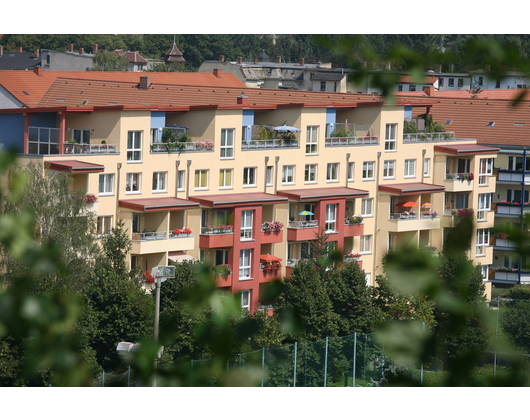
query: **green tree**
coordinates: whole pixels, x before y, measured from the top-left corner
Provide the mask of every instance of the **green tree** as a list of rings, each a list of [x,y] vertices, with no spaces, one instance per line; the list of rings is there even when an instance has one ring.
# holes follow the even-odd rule
[[[123,56],[117,55],[111,52],[98,51],[94,56],[93,61],[93,67],[89,70],[94,71],[129,71],[128,62],[127,58]]]

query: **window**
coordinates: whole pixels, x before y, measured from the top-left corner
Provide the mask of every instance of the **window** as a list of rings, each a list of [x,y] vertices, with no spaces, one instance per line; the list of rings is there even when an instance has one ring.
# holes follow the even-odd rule
[[[253,213],[255,213],[251,210],[245,210],[241,212],[241,232],[240,236],[242,240],[247,240],[252,239],[252,233]]]
[[[506,201],[516,203],[521,203],[521,197],[522,197],[520,189],[513,190],[511,189],[507,189],[507,197]],[[524,202],[527,203],[529,202],[529,191],[525,189],[524,196]]]
[[[159,142],[158,141],[158,129],[156,128],[151,128],[150,133],[150,142],[151,144]]]
[[[448,86],[450,87],[454,87],[454,78],[449,78],[448,82]]]
[[[309,126],[307,127],[306,150],[306,154],[316,154],[318,151],[318,138],[319,126]]]
[[[336,231],[336,209],[337,205],[335,204],[329,204],[327,205],[326,206],[326,215],[325,228],[327,233]]]
[[[142,131],[128,131],[127,152],[127,161],[132,162],[141,161],[142,157],[141,146],[141,139]]]
[[[228,251],[224,249],[216,249],[215,252],[215,265],[221,265],[228,264]]]
[[[363,162],[363,180],[373,180],[374,178],[374,161],[371,161],[367,162]]]
[[[339,180],[339,163],[328,163],[327,166],[327,182],[338,182]]]
[[[407,178],[415,177],[415,166],[416,160],[414,159],[407,159],[405,160],[404,177]]]
[[[480,159],[479,172],[479,186],[486,185],[487,187],[488,183],[488,177],[493,175],[493,158],[482,158],[484,159]]]
[[[477,217],[477,221],[485,221],[486,219],[486,211],[492,210],[491,209],[492,193],[487,193],[485,194],[478,194],[478,200]]]
[[[495,121],[489,121],[486,126],[489,127],[493,127],[495,125]]]
[[[153,192],[165,192],[166,190],[166,186],[167,172],[154,172],[153,175],[153,183],[152,188]]]
[[[499,78],[498,80],[497,78],[495,88],[498,89],[496,88],[500,88],[501,84],[501,80]]]
[[[398,85],[398,90],[399,92],[403,91],[403,85]]]
[[[268,186],[272,186],[273,184],[272,180],[273,174],[273,166],[267,166],[266,169],[266,185]]]
[[[231,188],[232,186],[232,174],[233,170],[231,169],[220,169],[219,182],[219,188]]]
[[[348,162],[348,169],[347,167],[348,173],[348,180],[349,182],[353,182],[354,180],[354,162]]]
[[[483,82],[484,80],[482,76],[478,77],[478,84],[479,86],[483,86]]]
[[[464,79],[460,78],[458,80],[458,87],[463,87],[463,80]]]
[[[409,91],[411,92],[416,91],[416,85],[409,85]]]
[[[54,154],[59,154],[60,130],[51,128],[28,127],[28,150],[29,154],[39,154],[43,155]]]
[[[114,174],[100,174],[99,177],[99,194],[102,195],[113,194],[114,180]]]
[[[239,280],[247,280],[251,278],[251,257],[252,249],[243,249],[240,250],[239,273]]]
[[[305,175],[304,179],[305,183],[316,183],[317,179],[316,175],[317,165],[315,164],[309,164],[305,165]]]
[[[361,236],[360,237],[360,253],[363,254],[368,254],[372,252],[371,248],[372,246],[372,235],[363,235]]]
[[[373,216],[373,198],[363,198],[361,201],[361,216],[364,217],[368,217]]]
[[[320,84],[320,91],[326,91],[326,83],[325,81],[321,81]]]
[[[185,171],[183,170],[178,170],[177,173],[176,183],[177,185],[177,191],[184,191],[185,179]]]
[[[490,232],[489,228],[485,229],[477,229],[476,251],[476,255],[478,256],[482,256],[486,254],[486,249],[485,247],[489,245]]]
[[[396,150],[396,140],[397,124],[386,124],[385,145],[385,151],[391,151]]]
[[[97,236],[99,237],[104,236],[110,234],[112,227],[112,216],[99,216],[97,220]]]
[[[430,175],[430,158],[424,158],[423,171],[424,178],[425,177],[429,177]]]
[[[371,286],[371,273],[365,273],[365,276],[366,286],[369,287]]]
[[[73,129],[72,136],[72,140],[79,144],[90,144],[90,134],[91,134],[90,130]]]
[[[458,193],[456,194],[455,195],[455,201],[456,205],[455,209],[465,209],[469,207],[468,202],[469,204],[469,195],[466,193]]]
[[[126,192],[132,193],[134,192],[138,193],[140,192],[141,178],[141,173],[127,173],[126,176]]]
[[[444,78],[439,78],[439,87],[443,87],[444,85]]]
[[[234,129],[221,129],[221,134],[220,157],[222,158],[234,158]]]
[[[395,160],[386,160],[385,162],[384,160],[383,171],[383,177],[384,179],[395,178]]]
[[[284,165],[282,169],[282,184],[294,184],[294,174],[295,166],[293,165]]]
[[[208,189],[208,170],[195,170],[195,176],[194,185],[196,190],[205,189],[203,190]]]
[[[242,290],[238,293],[240,293],[241,301],[241,312],[246,313],[250,312],[250,298],[251,290]]]
[[[508,159],[508,170],[517,171],[522,171],[523,167],[523,156],[509,156]]]
[[[481,265],[481,272],[483,280],[484,281],[488,280],[488,273],[489,265]]]
[[[254,167],[246,167],[245,169],[244,167],[243,180],[243,186],[249,187],[252,186],[256,186],[256,168]]]

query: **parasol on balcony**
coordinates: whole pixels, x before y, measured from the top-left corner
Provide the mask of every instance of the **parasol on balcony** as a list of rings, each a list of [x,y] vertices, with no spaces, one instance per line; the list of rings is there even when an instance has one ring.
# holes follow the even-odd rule
[[[301,132],[301,129],[295,127],[283,125],[284,126],[279,126],[273,127],[274,130],[281,133],[290,132]]]
[[[278,261],[282,261],[282,259],[273,255],[267,254],[264,254],[260,255],[260,261],[263,262],[269,262]]]
[[[403,207],[416,207],[419,205],[414,202],[408,201],[404,201],[406,202],[401,202],[396,204],[396,206]]]
[[[313,215],[315,214],[309,211],[305,210],[300,212],[299,211],[298,215]]]
[[[434,207],[432,203],[423,203],[421,206],[421,207],[430,208],[430,207]]]

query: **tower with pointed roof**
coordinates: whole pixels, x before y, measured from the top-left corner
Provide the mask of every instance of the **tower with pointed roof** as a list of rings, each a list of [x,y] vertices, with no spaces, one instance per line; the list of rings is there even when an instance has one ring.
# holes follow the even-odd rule
[[[176,62],[185,62],[185,58],[184,60],[182,53],[179,50],[176,45],[176,40],[174,35],[174,42],[171,49],[165,54],[165,56],[164,60],[166,64],[170,64]]]

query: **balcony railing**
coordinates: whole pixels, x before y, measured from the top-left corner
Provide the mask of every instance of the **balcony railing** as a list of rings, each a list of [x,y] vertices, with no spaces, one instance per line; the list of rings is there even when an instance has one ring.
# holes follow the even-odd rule
[[[318,221],[316,220],[313,220],[309,221],[289,221],[289,223],[288,227],[292,229],[296,229],[313,228],[318,227]]]
[[[213,235],[232,234],[233,232],[233,228],[232,226],[222,227],[210,226],[206,226],[201,229],[201,234],[204,235]]]
[[[150,148],[151,153],[178,153],[194,151],[213,151],[213,142],[210,140],[205,140],[203,141],[190,142],[170,143],[151,143]]]
[[[65,143],[63,149],[63,154],[99,154],[114,153],[118,153],[118,148],[116,144],[79,144]]]
[[[160,231],[156,232],[148,232],[136,233],[132,233],[132,240],[135,241],[147,241],[162,240],[166,240],[167,238],[167,232],[165,231]]]
[[[325,139],[325,147],[343,146],[364,145],[379,145],[379,138],[376,136],[355,136],[353,137],[330,137]]]
[[[243,141],[241,145],[242,150],[263,149],[288,148],[299,148],[299,140],[297,139],[288,140],[280,139],[269,139],[267,140],[257,140]]]
[[[446,173],[445,176],[445,180],[452,180],[463,181],[471,181],[475,178],[473,173]]]
[[[418,219],[418,214],[414,213],[415,214],[407,213],[390,213],[390,220],[394,220],[398,219],[401,220],[406,219],[404,220],[411,219]]]
[[[437,133],[403,133],[403,143],[429,142],[456,141],[455,132],[439,132]]]

